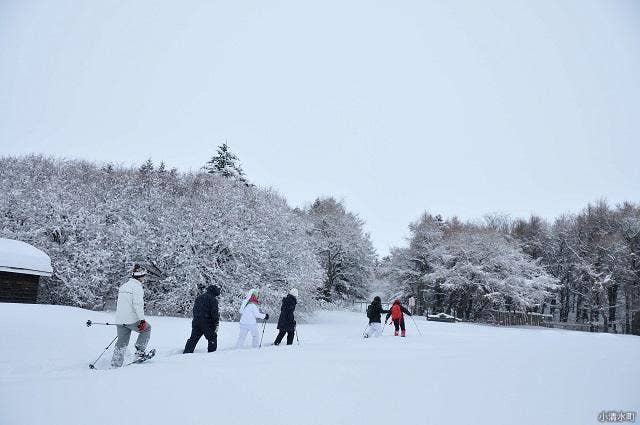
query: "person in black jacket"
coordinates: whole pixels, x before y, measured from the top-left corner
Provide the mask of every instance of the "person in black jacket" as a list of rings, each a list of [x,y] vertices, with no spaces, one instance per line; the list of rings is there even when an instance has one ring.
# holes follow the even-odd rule
[[[365,338],[372,336],[378,337],[382,334],[383,328],[381,324],[381,314],[385,313],[389,313],[389,310],[384,310],[381,304],[381,300],[379,296],[375,296],[372,303],[367,307],[367,316],[369,319],[369,325],[363,334]]]
[[[294,311],[297,303],[298,291],[296,288],[292,288],[287,296],[283,298],[282,303],[280,316],[278,322],[278,326],[279,332],[273,344],[278,346],[281,342],[285,334],[287,334],[287,345],[292,345],[295,332],[296,322],[294,319]]]
[[[192,333],[185,346],[184,353],[193,353],[196,346],[203,334],[208,342],[208,352],[214,352],[217,348],[217,331],[219,323],[219,310],[217,296],[220,296],[220,288],[216,285],[212,285],[207,288],[206,292],[198,296],[194,303],[193,310]]]

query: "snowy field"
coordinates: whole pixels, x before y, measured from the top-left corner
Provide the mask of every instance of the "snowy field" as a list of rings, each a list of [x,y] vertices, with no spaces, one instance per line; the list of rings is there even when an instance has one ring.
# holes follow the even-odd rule
[[[0,304],[0,421],[1,425],[28,424],[69,425],[136,424],[202,425],[207,424],[445,424],[592,424],[601,410],[640,410],[640,337],[583,333],[544,329],[498,328],[478,325],[434,323],[416,319],[424,336],[419,336],[413,323],[408,321],[408,338],[393,337],[388,327],[383,338],[365,340],[360,336],[366,320],[363,314],[340,312],[319,312],[312,324],[300,324],[301,345],[234,350],[236,323],[221,323],[218,353],[207,354],[204,338],[192,356],[180,354],[190,331],[190,319],[149,317],[153,328],[150,346],[159,352],[149,363],[112,370],[89,370],[88,365],[115,335],[113,327],[85,327],[86,320],[111,321],[113,315],[60,306]],[[268,323],[264,341],[270,344],[275,336],[275,324]],[[97,366],[108,368],[109,351]]]

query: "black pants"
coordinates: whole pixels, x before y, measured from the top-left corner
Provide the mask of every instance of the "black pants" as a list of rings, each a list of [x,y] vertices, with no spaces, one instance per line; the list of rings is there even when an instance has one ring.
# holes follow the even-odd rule
[[[393,319],[393,321],[396,333],[400,329],[403,331],[405,331],[405,323],[404,318],[400,318],[402,319]]]
[[[280,330],[274,342],[274,345],[279,345],[281,342],[285,334],[287,334],[287,345],[291,345],[293,344],[294,336],[295,329],[289,329],[287,330]]]
[[[193,353],[198,342],[203,335],[204,335],[208,342],[208,352],[214,352],[217,348],[217,342],[216,323],[209,319],[194,319],[192,322],[192,332],[190,337],[187,341],[185,346],[184,353]]]

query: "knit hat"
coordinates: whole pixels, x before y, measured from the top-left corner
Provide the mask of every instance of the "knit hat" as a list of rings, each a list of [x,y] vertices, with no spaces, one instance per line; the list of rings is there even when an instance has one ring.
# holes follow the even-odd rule
[[[289,294],[297,298],[298,296],[298,290],[296,288],[292,288],[289,292]]]
[[[255,292],[253,293],[252,293],[250,298],[249,299],[248,303],[253,303],[257,305],[259,302],[257,297],[257,293]]]
[[[142,277],[147,275],[147,270],[138,264],[135,264],[132,271],[132,277],[137,278]]]
[[[239,309],[240,313],[242,313],[244,309],[247,305],[249,302],[253,302],[258,305],[259,291],[259,290],[255,288],[252,288],[247,292],[245,297]]]

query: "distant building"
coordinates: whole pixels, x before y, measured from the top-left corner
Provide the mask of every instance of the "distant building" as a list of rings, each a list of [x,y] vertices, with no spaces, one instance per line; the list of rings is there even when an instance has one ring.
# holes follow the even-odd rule
[[[51,276],[53,270],[49,256],[42,251],[26,243],[20,241],[0,238],[0,302],[29,303],[37,303],[38,291],[41,276]]]

